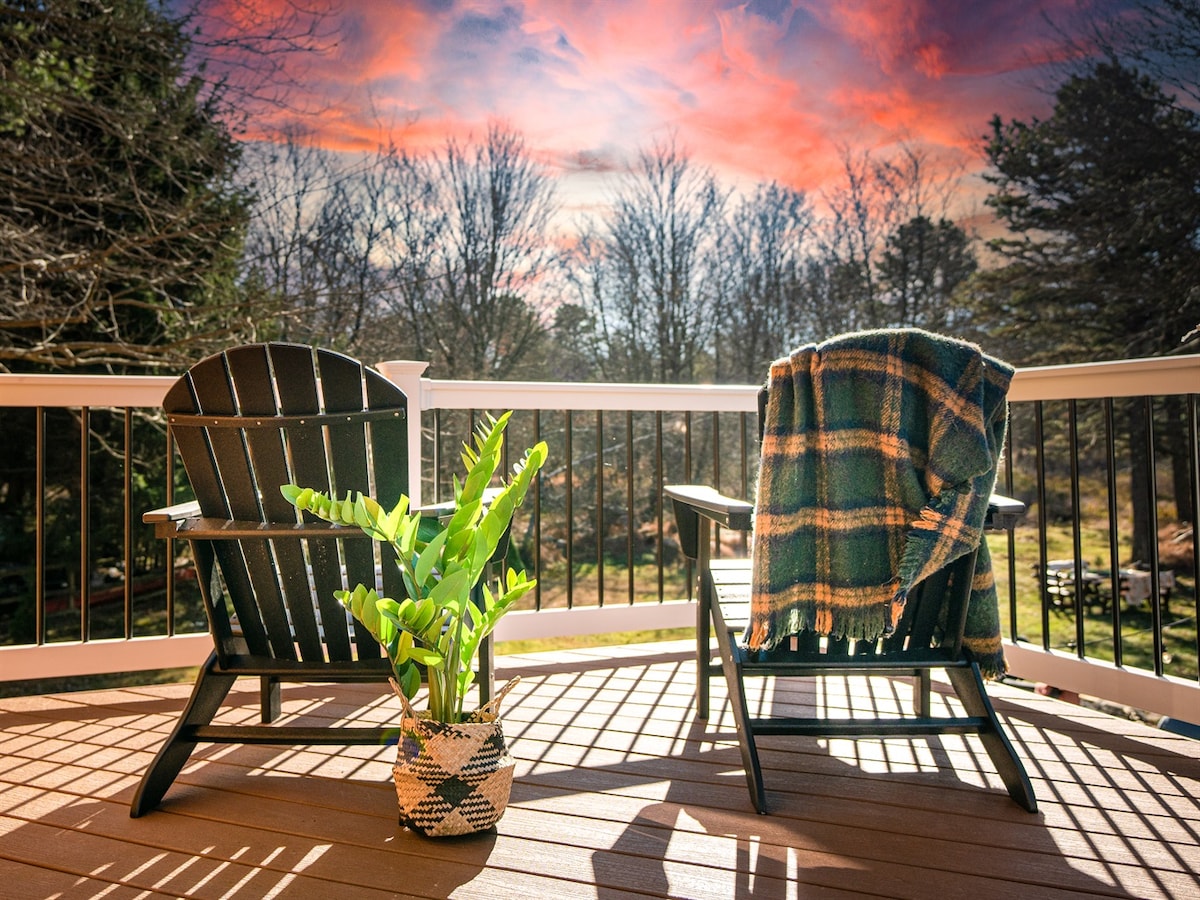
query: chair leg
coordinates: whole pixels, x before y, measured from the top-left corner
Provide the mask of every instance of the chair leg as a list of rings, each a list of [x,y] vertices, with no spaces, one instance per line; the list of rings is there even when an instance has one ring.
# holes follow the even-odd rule
[[[275,721],[281,715],[281,689],[279,679],[273,676],[261,676],[260,699],[260,719],[263,724],[268,724]]]
[[[744,689],[742,672],[738,660],[738,650],[734,645],[735,637],[727,628],[718,606],[713,604],[713,623],[716,634],[720,657],[736,728],[748,789],[756,812],[764,815],[768,813],[761,768]]]
[[[962,667],[950,667],[945,670],[967,713],[972,716],[986,718],[990,726],[980,731],[982,742],[1004,783],[1011,798],[1019,805],[1030,813],[1037,813],[1037,804],[1033,789],[1025,769],[1007,736],[988,697],[978,665],[972,663],[969,671]]]
[[[479,692],[479,706],[482,707],[488,704],[492,698],[495,675],[495,655],[492,635],[488,634],[480,643],[478,658],[478,671],[477,676]]]
[[[927,668],[921,668],[915,673],[914,684],[914,713],[920,718],[932,718],[931,694],[931,671]]]
[[[700,580],[701,595],[697,604],[696,638],[697,642],[696,658],[697,674],[697,698],[696,717],[701,720],[707,720],[709,716],[710,700],[710,671],[712,664],[710,638],[711,619],[710,615],[711,601],[705,591],[704,576]]]
[[[130,815],[136,818],[156,808],[188,759],[197,742],[187,736],[197,727],[210,723],[236,680],[236,676],[215,673],[216,656],[214,651],[201,669],[188,702],[172,732],[143,776],[132,801]]]

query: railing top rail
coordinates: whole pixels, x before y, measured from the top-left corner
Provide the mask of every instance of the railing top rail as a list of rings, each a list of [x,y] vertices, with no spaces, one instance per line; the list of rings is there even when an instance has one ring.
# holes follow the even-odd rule
[[[22,374],[0,373],[0,407],[160,407],[167,391],[178,379],[174,376],[157,376],[82,374]]]
[[[420,408],[477,409],[667,410],[754,412],[759,385],[676,385],[614,383],[523,382],[440,380],[420,378]],[[1008,397],[1013,402],[1200,393],[1200,355],[1189,355],[1022,368],[1016,372]],[[164,394],[175,381],[175,376],[40,374],[0,373],[0,407],[160,407]],[[379,371],[403,386],[413,381],[398,377],[411,364],[397,361],[379,363]]]
[[[1089,399],[1112,397],[1147,396],[1200,393],[1200,355],[1175,356],[1021,368],[1016,371],[1009,393],[1009,400],[1014,402],[1044,400]]]
[[[438,381],[422,379],[422,408],[475,408],[590,410],[656,410],[752,412],[757,409],[758,385],[670,385],[614,383],[590,383]]]

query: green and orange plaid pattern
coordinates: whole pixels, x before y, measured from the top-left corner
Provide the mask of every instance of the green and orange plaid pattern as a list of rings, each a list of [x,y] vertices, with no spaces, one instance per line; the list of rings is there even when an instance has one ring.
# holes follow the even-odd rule
[[[888,329],[843,335],[817,345],[804,346],[771,366],[754,525],[752,613],[747,642],[751,649],[769,649],[789,635],[803,630],[870,641],[892,632],[912,586],[979,544],[1006,432],[1006,394],[1014,371],[1006,364],[986,356],[973,344],[915,329]],[[1004,673],[995,587],[985,542],[978,555],[964,641],[987,676]]]

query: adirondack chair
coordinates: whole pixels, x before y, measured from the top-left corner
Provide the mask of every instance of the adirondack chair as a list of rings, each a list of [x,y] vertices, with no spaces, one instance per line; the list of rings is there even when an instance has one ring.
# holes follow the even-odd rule
[[[156,808],[198,743],[287,744],[383,744],[396,730],[388,727],[279,726],[281,682],[386,682],[392,671],[376,640],[336,602],[334,590],[381,583],[387,596],[405,595],[397,566],[360,530],[333,526],[308,517],[302,523],[278,487],[291,482],[342,495],[349,490],[370,493],[389,509],[408,488],[407,400],[403,392],[377,372],[344,355],[300,344],[251,344],[222,352],[197,363],[169,389],[163,408],[197,500],[145,513],[144,521],[155,524],[158,535],[189,541],[214,644],[175,728],[144,775],[130,806],[134,818]],[[246,675],[261,679],[261,725],[212,724],[236,679]],[[485,701],[492,680],[486,671],[478,682]],[[490,668],[490,646],[481,655],[483,668]],[[442,509],[429,507],[431,529]]]
[[[892,635],[873,641],[830,637],[809,629],[795,633],[770,650],[750,650],[744,642],[752,618],[751,599],[755,560],[713,556],[714,526],[750,533],[756,507],[703,485],[668,485],[664,494],[671,500],[684,554],[695,562],[699,578],[697,613],[697,719],[708,719],[711,677],[725,677],[749,791],[756,811],[765,814],[768,809],[756,738],[768,735],[799,735],[837,737],[955,734],[978,733],[1011,798],[1027,811],[1036,812],[1036,800],[1030,781],[989,700],[979,664],[965,650],[963,641],[978,545],[922,581],[909,593],[903,614]],[[822,716],[751,715],[744,680],[753,677],[789,678],[837,675],[913,676],[913,713],[837,718]],[[935,715],[931,698],[931,670],[944,669],[966,715]],[[1023,503],[993,494],[988,509],[987,528],[1012,528],[1025,512]],[[711,633],[715,633],[719,663],[712,663]],[[767,399],[765,389],[760,399],[760,430]]]

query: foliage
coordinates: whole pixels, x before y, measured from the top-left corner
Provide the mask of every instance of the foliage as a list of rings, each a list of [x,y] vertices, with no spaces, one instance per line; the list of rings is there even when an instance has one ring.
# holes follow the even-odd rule
[[[954,292],[976,271],[977,262],[968,237],[960,227],[944,218],[936,222],[923,214],[901,224],[887,237],[879,268],[886,299],[896,325],[920,327],[935,331],[952,332],[955,318]]]
[[[1148,78],[1115,62],[1104,62],[1084,76],[1072,76],[1058,90],[1052,116],[1046,120],[1003,122],[996,116],[985,150],[993,170],[987,177],[995,189],[987,201],[1011,234],[991,242],[1006,264],[978,279],[982,308],[996,326],[996,336],[1010,336],[1009,357],[1017,362],[1062,362],[1155,355],[1173,351],[1200,320],[1200,144],[1200,118],[1179,107]]]
[[[484,495],[500,462],[504,431],[511,415],[511,411],[478,427],[474,448],[464,443],[463,458],[468,470],[465,481],[454,480],[454,508],[447,524],[432,535],[421,532],[425,516],[408,509],[409,498],[403,495],[392,510],[384,510],[376,500],[361,493],[341,500],[293,484],[281,487],[283,495],[298,508],[334,523],[358,527],[369,536],[393,549],[408,595],[400,600],[379,596],[375,589],[360,584],[351,591],[338,591],[335,596],[367,628],[385,650],[406,696],[413,697],[420,683],[419,668],[427,670],[430,718],[454,724],[463,720],[463,699],[474,678],[473,664],[481,642],[508,609],[537,583],[523,572],[508,568],[503,584],[495,596],[485,583],[478,603],[471,596],[510,525],[512,517],[548,454],[544,441],[527,450],[512,476],[494,495]]]
[[[240,149],[220,120],[220,95],[185,70],[190,43],[180,22],[150,8],[147,0],[57,0],[35,3],[6,0],[0,29],[0,193],[9,198],[0,211],[0,364],[149,366],[186,359],[183,345],[190,340],[227,340],[238,319],[232,280],[247,215],[250,192],[232,185]]]

